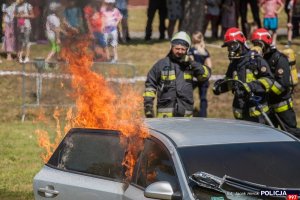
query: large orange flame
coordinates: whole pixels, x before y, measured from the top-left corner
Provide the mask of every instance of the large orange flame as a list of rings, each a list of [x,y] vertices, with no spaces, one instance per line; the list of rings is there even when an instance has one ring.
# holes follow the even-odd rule
[[[68,63],[70,73],[73,75],[72,84],[76,105],[76,111],[74,115],[71,110],[68,111],[67,118],[68,123],[65,128],[66,133],[71,127],[82,127],[108,129],[118,130],[122,132],[121,142],[127,149],[126,155],[122,164],[128,169],[125,175],[129,178],[132,176],[133,168],[137,159],[137,154],[143,147],[143,141],[148,135],[148,130],[144,125],[142,111],[143,99],[141,95],[129,85],[122,84],[118,87],[119,91],[115,91],[108,81],[100,74],[93,72],[91,68],[93,64],[91,52],[89,50],[89,41],[83,38],[80,38],[76,41],[67,41],[65,47],[62,52],[62,56]],[[58,120],[58,113],[54,113],[54,117],[57,123],[57,134],[60,139],[62,134],[58,129],[60,130],[60,124]],[[43,132],[39,134],[40,141],[43,140],[47,141],[49,138],[41,136]],[[48,142],[40,143],[40,145],[44,145],[47,151],[52,149],[48,148]],[[48,154],[43,158],[49,158]]]

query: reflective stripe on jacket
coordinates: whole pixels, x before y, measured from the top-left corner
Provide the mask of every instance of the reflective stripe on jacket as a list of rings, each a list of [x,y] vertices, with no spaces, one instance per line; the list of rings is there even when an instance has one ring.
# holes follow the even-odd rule
[[[288,110],[294,107],[293,106],[292,98],[289,99],[275,104],[270,105],[271,108],[277,113],[283,112]]]

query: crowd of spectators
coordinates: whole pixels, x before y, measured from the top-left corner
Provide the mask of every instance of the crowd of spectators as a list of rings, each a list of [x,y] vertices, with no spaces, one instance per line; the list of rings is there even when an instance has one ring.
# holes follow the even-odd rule
[[[288,34],[289,36],[287,46],[290,46],[292,38],[299,35],[299,17],[298,10],[300,3],[296,0],[205,0],[205,17],[203,29],[203,34],[206,35],[207,28],[210,24],[211,30],[211,39],[222,39],[226,30],[232,27],[236,27],[240,26],[247,39],[250,36],[254,29],[263,27],[271,32],[273,39],[274,45],[276,45],[276,39],[279,19],[278,15],[284,7],[288,19],[287,23]],[[178,25],[177,30],[181,30],[180,26],[184,15],[184,6],[185,0],[149,0],[148,11],[148,17],[145,34],[145,40],[150,40],[152,33],[152,22],[156,11],[158,10],[159,14],[159,39],[165,39],[165,32],[167,31],[168,35],[168,39],[170,39],[175,29],[176,21],[178,21]],[[252,22],[248,18],[248,9],[251,8],[252,18]],[[262,13],[263,19],[259,18]],[[164,22],[168,22],[167,26]]]
[[[30,61],[30,48],[32,43],[50,43],[51,49],[46,57],[46,61],[50,62],[55,56],[58,60],[61,42],[61,38],[82,34],[88,34],[93,42],[92,47],[96,60],[115,62],[118,60],[117,47],[119,41],[126,42],[130,40],[127,19],[128,15],[127,4],[127,0],[92,0],[84,2],[77,0],[48,1],[44,0],[8,0],[2,4],[3,22],[2,52],[5,52],[7,60],[13,60],[16,54],[16,60],[21,63],[25,63]],[[109,47],[112,47],[111,52]]]

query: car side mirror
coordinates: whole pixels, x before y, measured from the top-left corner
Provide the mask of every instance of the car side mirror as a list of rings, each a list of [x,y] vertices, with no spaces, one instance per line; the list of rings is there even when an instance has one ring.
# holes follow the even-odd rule
[[[180,200],[181,198],[181,194],[177,193],[178,192],[174,193],[172,187],[170,183],[165,181],[161,181],[150,184],[144,191],[144,196],[148,198],[158,199],[167,200],[174,200],[172,199]]]

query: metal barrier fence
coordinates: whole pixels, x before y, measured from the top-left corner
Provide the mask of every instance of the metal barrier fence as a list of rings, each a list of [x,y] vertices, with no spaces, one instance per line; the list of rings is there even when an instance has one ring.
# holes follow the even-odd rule
[[[74,106],[74,98],[71,98],[71,82],[72,76],[68,72],[68,65],[65,63],[49,63],[47,64],[43,63],[43,59],[35,59],[34,61],[21,65],[22,69],[21,71],[0,71],[1,78],[0,83],[1,90],[0,107],[1,114],[0,119],[5,118],[17,117],[24,120],[26,115],[31,114],[29,109],[44,108],[66,107],[70,107]],[[115,64],[102,62],[95,62],[92,68],[92,70],[106,77],[113,87],[117,87],[119,83],[135,83],[140,91],[146,78],[145,76],[136,76],[136,69],[134,65],[126,63],[119,63]],[[213,75],[210,80],[213,81],[225,76],[223,75]]]
[[[59,62],[45,63],[43,59],[38,58],[33,61],[22,65],[22,106],[21,104],[22,112],[22,121],[25,121],[26,111],[28,108],[63,107],[74,107],[74,99],[70,97],[71,91],[71,82],[72,76],[68,72],[68,63]],[[136,70],[135,66],[127,63],[117,63],[95,62],[94,63],[91,69],[95,72],[104,76],[107,80],[111,82],[113,87],[116,87],[125,80],[134,80],[130,83],[135,83],[134,78],[136,74]]]

